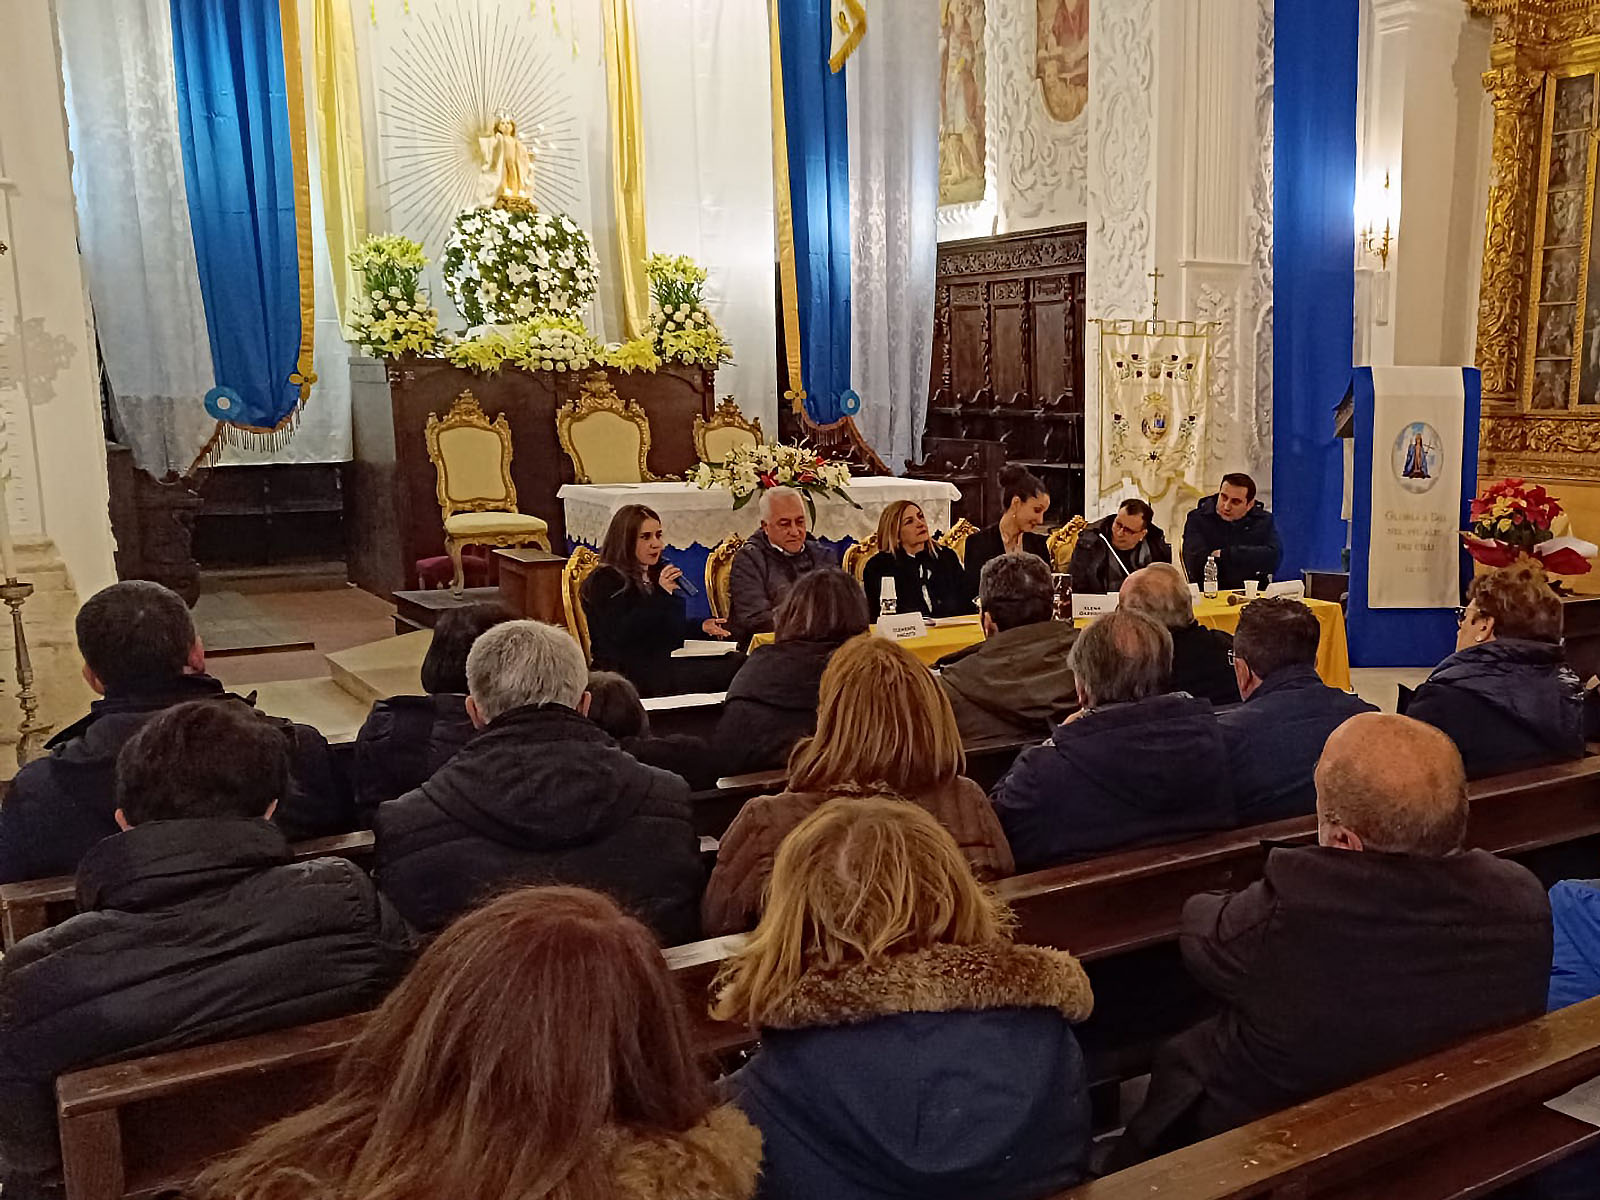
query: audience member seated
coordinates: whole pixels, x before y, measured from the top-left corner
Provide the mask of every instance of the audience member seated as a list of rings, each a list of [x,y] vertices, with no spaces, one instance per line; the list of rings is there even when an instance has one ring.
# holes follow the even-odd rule
[[[1217,559],[1219,587],[1229,590],[1242,588],[1247,579],[1256,579],[1265,585],[1279,569],[1283,550],[1272,515],[1256,498],[1257,489],[1254,480],[1246,473],[1225,474],[1216,494],[1202,499],[1187,516],[1182,537],[1183,567],[1190,581],[1202,585],[1206,558]]]
[[[979,786],[963,776],[965,756],[949,702],[928,669],[894,642],[863,633],[837,650],[822,677],[817,734],[798,743],[788,763],[787,792],[748,800],[722,837],[702,908],[706,937],[750,929],[760,913],[761,899],[780,841],[806,816],[837,794],[888,792],[927,809],[951,832],[980,878],[993,879],[1014,873],[1012,854],[996,816]]]
[[[1233,643],[1234,668],[1244,704],[1217,714],[1228,753],[1233,800],[1241,826],[1309,814],[1315,811],[1315,768],[1328,736],[1349,717],[1378,709],[1358,697],[1323,684],[1315,669],[1321,626],[1306,605],[1290,597],[1257,598],[1242,609]]]
[[[1080,963],[1063,951],[1012,944],[1001,908],[973,877],[952,838],[929,814],[890,797],[835,799],[807,818],[786,838],[777,856],[765,912],[749,944],[724,968],[714,1016],[760,1029],[760,1050],[723,1086],[764,1135],[762,1195],[767,1200],[874,1200],[892,1195],[937,1200],[998,1200],[1046,1196],[1084,1176],[1091,1128],[1085,1062],[1069,1023],[1087,1018],[1094,999]]]
[[[1486,1030],[1525,1021],[1543,1013],[1551,961],[1550,908],[1540,882],[1524,867],[1481,850],[1462,850],[1469,809],[1461,758],[1447,738],[1421,722],[1385,714],[1362,714],[1348,720],[1329,738],[1316,773],[1319,846],[1271,850],[1261,880],[1241,892],[1198,895],[1185,904],[1180,945],[1188,970],[1222,1005],[1220,1013],[1175,1039],[1157,1058],[1147,1099],[1113,1158],[1114,1166],[1207,1137],[1405,1063]]]
[[[1168,563],[1157,563],[1136,572],[1121,584],[1119,605],[1148,616],[1166,628],[1173,643],[1172,689],[1211,701],[1215,705],[1236,704],[1241,698],[1231,658],[1232,638],[1227,633],[1201,625],[1193,615],[1192,595],[1180,572]]]
[[[728,638],[723,622],[713,617],[694,624],[687,617],[681,569],[663,559],[664,541],[662,525],[656,513],[644,505],[632,504],[619,508],[609,524],[599,556],[602,564],[584,581],[579,594],[588,626],[594,667],[615,671],[630,679],[644,696],[722,691],[742,660],[731,657],[673,658],[692,631],[714,638]]]
[[[1469,778],[1474,779],[1584,756],[1584,702],[1580,683],[1563,658],[1561,603],[1536,567],[1509,566],[1472,579],[1454,653],[1442,661],[1408,699],[1402,695],[1401,712],[1435,726],[1450,736],[1463,756]]]
[[[792,487],[777,487],[764,490],[759,497],[760,529],[741,545],[731,565],[729,630],[744,645],[755,633],[774,631],[777,608],[795,584],[808,573],[837,565],[837,556],[808,532],[807,510],[802,494]]]
[[[547,887],[512,891],[459,921],[435,941],[347,1051],[327,1100],[266,1129],[237,1154],[210,1169],[188,1194],[198,1200],[324,1200],[331,1197],[458,1198],[613,1198],[617,1200],[751,1200],[761,1165],[761,1136],[733,1105],[717,1105],[695,1049],[680,995],[649,932],[602,896],[575,888]]]
[[[357,806],[367,827],[377,806],[422,784],[470,738],[475,729],[466,711],[466,659],[473,641],[491,627],[514,618],[514,613],[499,603],[480,603],[441,612],[420,670],[424,696],[393,696],[376,702],[356,738],[354,782]]]
[[[964,743],[988,739],[1042,737],[1077,705],[1076,685],[1067,659],[1077,631],[1070,621],[1053,621],[1054,600],[1050,567],[1030,553],[1008,553],[991,559],[982,569],[979,595],[985,641],[941,661],[939,679],[952,707]]]
[[[1165,841],[1228,827],[1236,823],[1226,787],[1226,755],[1216,717],[1207,701],[1167,690],[1172,650],[1166,629],[1139,612],[1120,610],[1102,616],[1078,635],[1069,655],[1081,708],[1056,729],[1050,741],[1024,750],[994,792],[994,803],[1021,872],[1137,845]]]
[[[693,790],[714,788],[720,771],[704,738],[682,734],[656,736],[652,734],[648,714],[634,685],[617,673],[596,671],[589,674],[587,684],[589,699],[588,718],[614,739],[621,748],[640,762],[669,771],[685,780]]]
[[[925,617],[944,617],[972,612],[973,606],[961,562],[954,551],[934,543],[922,509],[914,501],[900,500],[885,506],[877,527],[878,552],[867,563],[862,581],[874,621],[882,613],[883,582],[892,579],[897,613],[921,612]]]
[[[978,597],[982,569],[987,562],[1003,554],[1026,553],[1037,556],[1050,568],[1051,558],[1047,537],[1037,532],[1050,506],[1051,498],[1043,482],[1024,468],[1010,464],[1000,471],[999,479],[1005,508],[997,524],[970,535],[964,546],[964,567],[967,597]]]
[[[1074,592],[1093,594],[1114,594],[1134,572],[1155,562],[1172,563],[1172,551],[1160,527],[1155,525],[1153,508],[1141,498],[1131,498],[1123,501],[1116,511],[1085,528],[1079,536],[1069,563],[1068,571]]]
[[[88,848],[117,832],[114,793],[117,755],[123,746],[157,713],[192,699],[234,699],[205,670],[205,652],[183,599],[152,581],[123,581],[100,591],[85,603],[76,616],[76,639],[85,663],[84,679],[103,698],[92,703],[89,714],[50,739],[48,755],[20,769],[0,807],[0,883],[71,874]],[[259,714],[257,719],[276,731],[290,753],[290,780],[280,799],[275,822],[292,841],[349,831],[357,821],[348,786],[334,766],[325,739],[311,727]]]
[[[867,603],[860,584],[838,568],[823,568],[801,576],[777,608],[775,643],[757,648],[730,683],[713,742],[713,760],[723,776],[783,768],[796,742],[815,731],[821,679],[831,656],[844,642],[868,629]]]
[[[237,701],[208,700],[174,705],[148,719],[120,751],[113,809],[122,832],[99,842],[85,853],[76,875],[80,914],[18,943],[0,962],[0,1160],[6,1200],[61,1194],[53,1083],[57,1075],[75,1068],[322,1020],[375,1006],[403,973],[412,951],[410,932],[363,872],[344,858],[294,863],[283,833],[268,821],[288,779],[288,750],[280,730]]]
[[[1554,933],[1553,962],[1546,1007],[1551,1011],[1600,995],[1600,880],[1566,880],[1556,884],[1549,893]]]
[[[587,671],[580,648],[564,629],[520,619],[500,625],[478,638],[468,657],[469,712],[480,733],[421,787],[379,807],[375,826],[378,881],[406,918],[420,930],[433,932],[501,890],[533,881],[569,883],[605,891],[651,926],[667,945],[697,937],[697,901],[703,877],[684,779],[634,760],[588,718]]]

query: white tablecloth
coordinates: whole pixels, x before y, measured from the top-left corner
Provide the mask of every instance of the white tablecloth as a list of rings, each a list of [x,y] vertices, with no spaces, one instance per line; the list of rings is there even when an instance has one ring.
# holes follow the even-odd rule
[[[759,526],[759,505],[754,499],[736,512],[731,494],[722,489],[701,489],[685,482],[614,485],[563,485],[558,494],[564,505],[567,537],[598,547],[615,512],[626,504],[644,504],[660,514],[668,546],[682,549],[714,546],[729,535],[750,536]],[[859,509],[831,496],[816,498],[817,518],[813,533],[824,540],[862,540],[874,533],[883,508],[895,500],[908,499],[920,504],[933,531],[949,530],[952,501],[960,499],[960,491],[949,482],[891,477],[862,477],[853,479],[848,489]]]

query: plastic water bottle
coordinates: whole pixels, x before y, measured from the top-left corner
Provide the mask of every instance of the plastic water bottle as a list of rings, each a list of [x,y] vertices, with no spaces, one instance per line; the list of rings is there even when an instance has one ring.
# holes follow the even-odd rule
[[[1213,552],[1205,561],[1204,569],[1203,590],[1204,595],[1208,597],[1215,597],[1218,593],[1219,580],[1217,556]]]
[[[879,616],[891,616],[897,614],[897,604],[896,585],[893,577],[886,577],[880,584]]]

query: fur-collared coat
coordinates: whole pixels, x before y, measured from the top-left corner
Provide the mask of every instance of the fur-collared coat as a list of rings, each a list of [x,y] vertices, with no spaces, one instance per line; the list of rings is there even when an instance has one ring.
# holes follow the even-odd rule
[[[617,1195],[620,1200],[750,1200],[755,1195],[762,1162],[762,1135],[734,1105],[723,1105],[713,1109],[702,1123],[675,1137],[646,1136],[631,1132],[620,1133],[612,1149]]]
[[[1089,982],[1079,963],[1065,952],[1001,941],[973,946],[946,945],[843,966],[813,968],[762,1022],[760,1052],[723,1086],[763,1134],[764,1159],[760,1196],[767,1200],[877,1200],[892,1195],[934,1200],[1023,1200],[1070,1187],[1083,1177],[1091,1138],[1085,1062],[1069,1024],[1087,1018],[1093,1006]]]

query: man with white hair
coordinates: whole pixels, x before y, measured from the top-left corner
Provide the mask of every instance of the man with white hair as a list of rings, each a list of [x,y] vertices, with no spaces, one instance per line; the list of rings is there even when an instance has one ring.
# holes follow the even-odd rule
[[[1133,572],[1121,583],[1118,606],[1147,615],[1167,629],[1173,644],[1171,689],[1208,700],[1216,706],[1238,704],[1241,698],[1230,655],[1233,639],[1226,633],[1203,626],[1194,618],[1192,597],[1187,583],[1177,568],[1167,563],[1155,563]]]
[[[773,631],[775,610],[794,583],[803,575],[820,568],[837,566],[836,555],[809,533],[805,500],[798,490],[788,487],[774,487],[762,491],[759,501],[761,527],[737,552],[731,570],[731,601],[728,629],[743,644],[757,633]]]
[[[652,927],[667,946],[697,938],[699,897],[703,881],[686,784],[679,776],[638,762],[588,719],[587,668],[582,651],[566,630],[528,620],[505,622],[477,638],[467,658],[468,712],[479,732],[421,787],[379,806],[374,820],[378,884],[416,929],[433,932],[496,893],[521,885],[562,883],[604,891]]]

